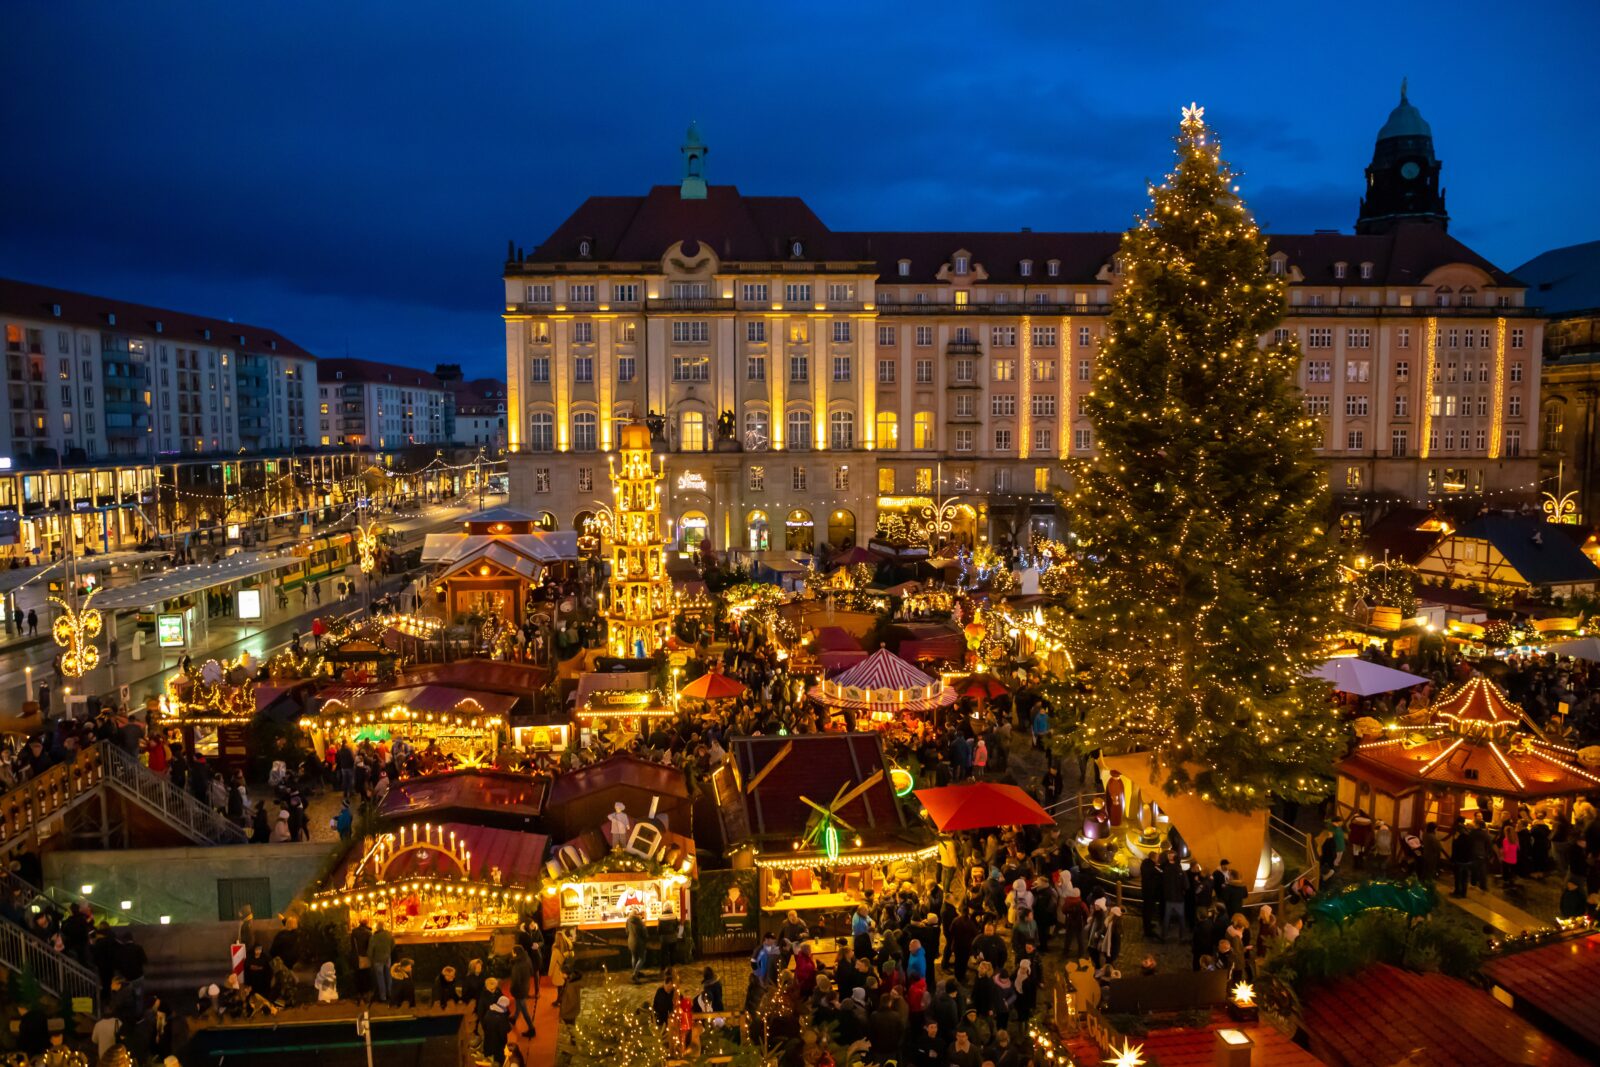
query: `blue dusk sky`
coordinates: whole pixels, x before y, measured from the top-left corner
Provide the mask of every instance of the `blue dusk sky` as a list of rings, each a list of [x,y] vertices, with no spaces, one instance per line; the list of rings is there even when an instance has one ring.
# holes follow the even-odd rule
[[[1594,0],[1543,3],[1351,4],[1319,9],[1280,3],[565,4],[536,1],[281,0],[259,3],[177,0],[0,0],[5,86],[0,92],[0,275],[273,326],[320,355],[465,364],[469,374],[504,375],[499,276],[508,238],[531,249],[589,194],[635,194],[680,177],[679,142],[693,118],[710,146],[708,178],[752,193],[801,195],[833,229],[1124,229],[1143,204],[1145,182],[1165,172],[1181,103],[1202,102],[1257,216],[1268,230],[1351,229],[1374,136],[1396,102],[1401,77],[1434,133],[1455,234],[1508,270],[1547,249],[1598,237],[1596,91],[1584,87],[1600,22]]]

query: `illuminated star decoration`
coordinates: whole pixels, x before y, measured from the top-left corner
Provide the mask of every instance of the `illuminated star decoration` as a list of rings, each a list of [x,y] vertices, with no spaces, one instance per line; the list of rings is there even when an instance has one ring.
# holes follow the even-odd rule
[[[86,596],[80,609],[70,606],[65,600],[52,596],[47,599],[61,607],[63,613],[52,623],[52,634],[57,645],[64,649],[61,659],[62,674],[72,677],[79,677],[95,668],[99,660],[99,651],[91,642],[102,632],[102,613],[88,606],[98,588],[92,588]]]
[[[1241,1006],[1251,1006],[1254,1002],[1253,986],[1248,982],[1240,981],[1233,988],[1232,993],[1234,1002]]]
[[[1199,127],[1204,125],[1203,120],[1205,108],[1192,101],[1191,104],[1181,109],[1182,117],[1181,124],[1186,127],[1192,126]]]
[[[1142,1067],[1145,1061],[1142,1055],[1143,1045],[1134,1046],[1124,1040],[1121,1050],[1116,1052],[1116,1057],[1113,1061],[1113,1067]]]

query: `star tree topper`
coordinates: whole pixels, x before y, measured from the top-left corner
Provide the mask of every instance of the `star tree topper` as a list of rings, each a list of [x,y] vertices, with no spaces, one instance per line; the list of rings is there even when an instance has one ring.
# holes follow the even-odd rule
[[[1205,108],[1192,101],[1191,104],[1181,109],[1182,118],[1181,123],[1184,127],[1204,127],[1203,119]]]

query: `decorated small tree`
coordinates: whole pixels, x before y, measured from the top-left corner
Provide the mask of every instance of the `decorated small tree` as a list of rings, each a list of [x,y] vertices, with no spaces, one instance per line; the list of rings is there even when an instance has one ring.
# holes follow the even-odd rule
[[[1303,409],[1296,383],[1300,354],[1296,340],[1270,338],[1286,309],[1286,280],[1270,270],[1265,240],[1249,214],[1199,107],[1184,108],[1174,172],[1151,191],[1152,206],[1122,240],[1118,261],[1124,282],[1116,294],[1087,407],[1096,433],[1096,456],[1075,466],[1073,489],[1062,498],[1081,554],[1064,621],[1069,648],[1088,683],[1074,698],[1083,723],[1072,739],[1082,750],[1145,751],[1161,765],[1168,788],[1192,790],[1226,808],[1263,807],[1271,794],[1300,800],[1321,795],[1344,737],[1324,691],[1305,682],[1330,633],[1338,589],[1337,553],[1326,522],[1327,480],[1315,453],[1322,429]]]
[[[668,1052],[649,1005],[639,1004],[629,1007],[629,999],[622,987],[601,984],[586,997],[583,1011],[575,1025],[574,1040],[577,1063],[590,1067],[664,1067]]]

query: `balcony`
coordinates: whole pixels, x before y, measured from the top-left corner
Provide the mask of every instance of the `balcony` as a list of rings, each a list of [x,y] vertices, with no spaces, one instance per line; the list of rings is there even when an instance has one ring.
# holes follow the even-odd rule
[[[982,355],[982,344],[977,341],[954,340],[947,343],[946,355],[975,356]]]
[[[989,302],[969,304],[896,302],[879,302],[876,307],[880,315],[1001,315],[1019,318],[1026,315],[1053,316],[1090,315],[1106,315],[1113,306],[1107,303],[1098,304]]]
[[[143,389],[148,382],[143,368],[123,363],[108,362],[103,365],[103,372],[104,383],[107,387],[118,388]]]
[[[242,377],[237,379],[237,391],[241,397],[261,398],[268,395],[268,383],[264,377]]]
[[[645,301],[646,310],[652,312],[694,312],[729,311],[734,310],[736,302],[733,298],[696,297],[690,298],[667,297],[663,298],[650,298]]]

